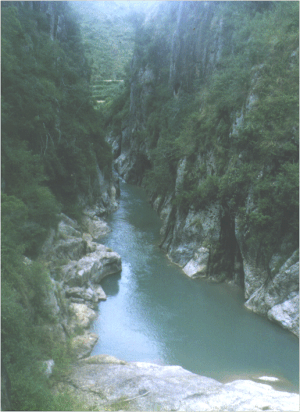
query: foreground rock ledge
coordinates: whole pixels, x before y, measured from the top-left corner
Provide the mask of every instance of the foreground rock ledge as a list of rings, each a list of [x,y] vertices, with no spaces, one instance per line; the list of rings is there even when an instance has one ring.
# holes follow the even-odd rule
[[[111,356],[103,355],[98,355],[90,357],[78,362],[74,367],[67,383],[61,384],[58,390],[63,391],[67,390],[87,406],[101,409],[106,408],[111,410],[152,411],[156,410],[165,411],[210,411],[214,410],[231,411],[299,411],[299,395],[292,393],[277,391],[268,385],[254,382],[249,380],[237,380],[231,383],[223,384],[213,379],[197,375],[186,370],[179,366],[162,366],[148,363],[136,362],[128,362],[121,361]]]

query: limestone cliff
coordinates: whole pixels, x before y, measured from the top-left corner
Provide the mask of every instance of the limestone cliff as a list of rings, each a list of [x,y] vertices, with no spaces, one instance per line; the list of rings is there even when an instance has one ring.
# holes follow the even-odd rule
[[[289,218],[297,215],[297,206],[292,209],[287,205],[286,195],[298,187],[287,189],[280,183],[289,181],[289,169],[296,163],[298,119],[292,108],[288,110],[289,123],[283,133],[274,131],[283,127],[284,117],[278,113],[278,119],[271,122],[276,110],[272,97],[284,103],[282,76],[294,70],[298,53],[297,44],[285,33],[283,25],[271,40],[261,27],[271,27],[278,12],[270,3],[237,6],[207,2],[171,2],[152,10],[137,30],[136,47],[131,64],[130,95],[129,109],[118,132],[114,127],[106,139],[113,144],[115,156],[115,169],[126,181],[144,186],[148,191],[150,200],[163,220],[161,246],[171,260],[180,265],[189,277],[208,277],[215,281],[230,281],[244,287],[247,307],[276,321],[297,335],[299,326],[298,306],[299,292],[297,273],[297,228]],[[285,64],[279,68],[278,53],[282,55]],[[292,84],[283,88],[291,87],[290,100],[295,98]],[[246,29],[238,31],[242,20]],[[291,20],[287,33],[293,33]],[[258,33],[265,39],[259,44]],[[268,70],[272,62],[273,74]],[[281,113],[287,107],[282,103]]]

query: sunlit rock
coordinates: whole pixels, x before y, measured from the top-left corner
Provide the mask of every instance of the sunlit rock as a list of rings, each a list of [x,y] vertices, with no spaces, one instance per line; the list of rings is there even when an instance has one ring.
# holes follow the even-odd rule
[[[80,327],[83,328],[88,328],[93,320],[97,317],[97,313],[86,305],[84,304],[75,303],[71,303],[70,305],[70,309],[73,314],[74,321],[75,325]]]
[[[95,286],[91,285],[88,287],[65,287],[65,294],[68,299],[69,297],[71,301],[75,303],[86,303],[90,307],[96,309],[100,300],[106,300],[107,296],[100,285]]]
[[[71,342],[71,347],[77,358],[77,359],[81,359],[86,357],[89,356],[97,342],[99,337],[95,334],[90,332],[85,332],[83,335],[79,335],[73,338]]]
[[[121,257],[115,252],[110,251],[103,245],[98,245],[96,251],[85,256],[78,261],[74,261],[62,267],[64,283],[71,287],[77,286],[81,287],[85,285],[90,281],[94,283],[99,283],[104,277],[121,271]]]
[[[299,261],[295,262],[298,258],[298,251],[295,251],[292,255],[282,266],[274,277],[255,291],[250,297],[245,304],[247,308],[257,313],[267,315],[270,320],[273,320],[280,324],[287,329],[299,336]]]
[[[102,355],[97,355],[91,356],[83,360],[82,359],[82,363],[87,364],[92,364],[96,365],[103,364],[108,364],[125,365],[128,363],[127,362],[120,360],[113,356],[109,355],[101,354]]]
[[[276,305],[268,311],[268,317],[269,319],[278,323],[283,327],[294,333],[295,335],[299,337],[299,292],[295,296],[290,299],[285,301],[281,304]]]
[[[265,410],[288,411],[298,411],[299,405],[299,395],[275,390],[271,386],[247,380],[239,380],[224,384],[213,379],[197,375],[186,370],[179,366],[162,366],[148,363],[136,362],[123,362],[106,355],[101,355],[86,359],[77,363],[71,372],[69,385],[76,388],[72,395],[81,399],[88,406],[96,406],[100,409],[110,408],[117,404],[119,408],[134,411],[172,410],[183,411],[210,411],[214,410],[243,411],[261,411]]]
[[[206,274],[207,273],[209,256],[209,249],[202,247],[198,249],[198,251],[194,253],[194,258],[189,261],[184,267],[183,270],[186,275],[193,278],[200,277]]]

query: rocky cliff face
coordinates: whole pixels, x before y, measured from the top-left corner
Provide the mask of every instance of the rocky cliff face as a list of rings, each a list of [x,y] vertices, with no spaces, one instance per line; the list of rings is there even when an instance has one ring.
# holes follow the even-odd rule
[[[102,218],[106,214],[117,207],[116,198],[110,195],[116,193],[115,187],[106,183],[107,187],[97,205],[85,208],[80,223],[61,213],[60,221],[56,230],[53,229],[43,246],[40,258],[46,262],[49,270],[51,286],[45,303],[52,316],[52,322],[43,325],[45,339],[65,342],[71,337],[71,345],[77,358],[83,358],[89,355],[98,339],[97,335],[87,331],[91,323],[97,316],[98,301],[106,300],[106,296],[100,285],[101,280],[107,276],[121,271],[121,256],[98,242],[111,230]]]
[[[261,200],[254,195],[256,188],[274,166],[258,166],[250,178],[239,179],[239,170],[246,170],[253,154],[250,146],[243,148],[240,143],[249,125],[245,119],[251,118],[256,109],[258,88],[263,79],[264,64],[253,64],[249,66],[249,76],[239,86],[234,104],[228,108],[220,103],[223,112],[215,129],[215,138],[203,126],[219,102],[208,105],[209,99],[205,101],[203,95],[209,94],[212,75],[221,77],[226,55],[227,66],[234,59],[237,48],[226,9],[220,12],[220,5],[208,2],[180,2],[164,5],[147,17],[138,34],[140,43],[148,50],[143,54],[142,47],[137,46],[131,65],[130,104],[129,115],[124,119],[119,133],[110,133],[108,139],[113,145],[116,158],[115,169],[128,182],[145,186],[149,193],[150,200],[163,221],[161,246],[172,261],[180,265],[189,277],[207,277],[215,281],[229,281],[244,287],[246,304],[249,309],[267,316],[298,336],[299,319],[297,302],[299,298],[297,242],[291,239],[290,233],[280,230],[277,241],[269,244],[254,237],[253,233],[257,230],[252,217],[259,219],[258,206]],[[225,179],[229,188],[231,180],[237,181],[236,188],[223,196]],[[190,130],[198,126],[201,144],[191,138]],[[149,176],[159,176],[154,184],[149,184]],[[217,94],[228,79],[224,78],[218,85]],[[253,12],[256,16],[264,11],[260,9]],[[243,192],[243,202],[236,205]],[[194,121],[188,110],[194,111]],[[247,35],[249,44],[253,33]],[[189,193],[197,193],[196,199]],[[293,64],[290,59],[286,66]]]

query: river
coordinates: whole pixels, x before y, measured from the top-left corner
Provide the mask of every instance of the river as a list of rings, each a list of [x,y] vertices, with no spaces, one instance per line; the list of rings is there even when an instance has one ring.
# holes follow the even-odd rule
[[[186,276],[180,268],[169,261],[159,247],[161,221],[147,201],[146,195],[141,188],[121,183],[121,196],[119,209],[111,215],[108,222],[112,230],[101,242],[121,255],[123,268],[121,275],[113,275],[104,279],[101,284],[107,296],[107,301],[99,303],[99,315],[91,330],[99,335],[99,340],[91,355],[108,354],[127,361],[141,361],[169,365],[179,365],[188,370],[224,382],[234,379],[263,376],[277,376],[284,382],[283,388],[298,392],[299,380],[299,343],[295,336],[264,318],[249,311],[243,306],[244,300],[242,290],[224,283],[220,284],[213,284],[203,280],[192,280]]]

